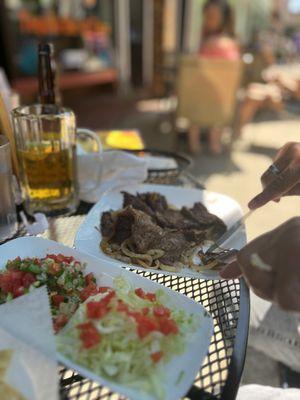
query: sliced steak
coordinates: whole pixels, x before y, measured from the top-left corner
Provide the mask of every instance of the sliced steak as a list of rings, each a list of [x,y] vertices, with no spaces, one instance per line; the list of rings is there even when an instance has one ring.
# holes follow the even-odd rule
[[[164,255],[159,259],[163,264],[171,265],[180,260],[183,252],[195,245],[199,245],[206,239],[214,239],[223,234],[226,230],[226,226],[222,220],[216,216],[208,212],[207,208],[201,203],[195,203],[192,208],[183,207],[180,211],[169,208],[165,197],[157,193],[146,193],[134,195],[123,191],[124,199],[123,210],[119,212],[104,212],[101,219],[101,230],[103,237],[107,238],[113,243],[121,244],[126,238],[131,238],[133,247],[135,252],[143,254],[152,249],[160,249],[164,251]]]
[[[118,244],[120,244],[131,236],[132,232],[132,227],[134,220],[133,216],[125,210],[124,212],[120,213],[117,217],[115,228],[115,233],[112,239],[112,241]]]
[[[129,193],[124,191],[122,193],[124,197],[123,202],[123,208],[125,208],[128,206],[132,206],[134,209],[139,210],[140,210],[151,216],[155,215],[154,214],[152,210],[146,203],[139,195],[133,195]]]
[[[163,213],[157,212],[155,213],[155,217],[159,225],[164,228],[175,229],[195,229],[199,227],[199,224],[195,221],[194,220],[187,217],[183,214],[182,214],[180,210],[167,209]]]
[[[112,215],[112,212],[108,211],[103,213],[101,219],[100,228],[101,226],[101,232],[102,236],[109,239],[110,238],[114,235],[115,229],[115,223],[114,219]]]
[[[160,259],[161,262],[168,265],[172,265],[175,262],[180,260],[183,252],[188,249],[191,245],[186,239],[183,233],[178,231],[176,232],[165,232],[164,236],[160,242],[160,248],[166,252]]]
[[[213,214],[211,214],[203,204],[199,202],[194,204],[193,208],[182,207],[181,213],[191,220],[192,220],[198,223],[198,229],[207,230],[207,239],[215,239],[221,236],[225,232],[227,228],[224,222],[220,218]]]
[[[133,242],[138,253],[146,253],[150,249],[161,248],[160,243],[164,235],[164,230],[152,221],[151,217],[143,212],[138,210],[132,209],[131,211],[134,216],[134,222],[132,228],[132,236]]]
[[[206,231],[202,230],[192,229],[191,229],[182,230],[186,240],[197,245],[199,245],[208,238],[207,237]]]
[[[129,212],[127,208],[120,212],[113,215],[107,215],[113,213],[103,213],[101,221],[101,230],[103,237],[108,238],[112,242],[117,244],[121,244],[125,240],[131,236],[132,227],[134,220],[133,215]]]
[[[138,194],[137,196],[142,200],[150,207],[152,211],[157,212],[163,212],[168,209],[168,204],[166,199],[165,196],[155,192],[150,192],[146,193]]]
[[[168,264],[172,264],[175,262],[180,260],[182,252],[189,248],[191,244],[185,237],[184,233],[177,231],[175,232],[163,229],[152,220],[150,216],[139,210],[134,209],[131,207],[126,207],[126,216],[130,215],[132,217],[131,232],[131,236],[136,253],[145,253],[151,249],[162,249],[165,253],[160,259],[161,262]]]

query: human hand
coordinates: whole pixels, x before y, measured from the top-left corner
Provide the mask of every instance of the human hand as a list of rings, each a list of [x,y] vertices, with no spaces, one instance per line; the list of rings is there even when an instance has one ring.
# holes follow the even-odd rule
[[[259,237],[244,247],[237,255],[237,260],[225,267],[220,273],[221,277],[225,279],[234,279],[243,276],[249,285],[257,295],[267,300],[275,302],[282,308],[287,310],[300,312],[300,217],[296,217],[286,222],[275,229]],[[258,258],[262,262],[257,262]]]
[[[261,180],[264,190],[251,200],[248,205],[250,209],[257,209],[272,200],[279,201],[282,196],[300,195],[300,143],[294,142],[288,143],[280,149],[275,158],[273,165],[262,175]]]

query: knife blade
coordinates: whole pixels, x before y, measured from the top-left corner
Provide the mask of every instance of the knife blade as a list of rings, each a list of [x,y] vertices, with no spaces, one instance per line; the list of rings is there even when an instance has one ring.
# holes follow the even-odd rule
[[[255,210],[250,210],[245,214],[227,230],[221,237],[217,239],[213,245],[211,245],[205,253],[213,252],[215,250],[220,247],[226,241],[243,225],[245,221],[254,211]]]

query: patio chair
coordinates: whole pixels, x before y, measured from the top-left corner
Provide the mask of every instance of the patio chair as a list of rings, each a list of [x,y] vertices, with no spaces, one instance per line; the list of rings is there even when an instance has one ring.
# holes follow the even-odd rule
[[[176,119],[181,118],[187,119],[189,123],[201,127],[209,128],[216,127],[226,127],[232,125],[236,104],[236,99],[237,91],[240,85],[242,72],[242,63],[239,61],[231,61],[219,59],[208,59],[200,58],[196,55],[184,55],[181,60],[179,68],[177,86],[178,105],[176,115]]]

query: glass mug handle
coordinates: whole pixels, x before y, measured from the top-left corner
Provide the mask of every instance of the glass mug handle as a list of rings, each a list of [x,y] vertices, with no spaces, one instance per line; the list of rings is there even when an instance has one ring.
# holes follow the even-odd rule
[[[85,137],[89,137],[96,142],[97,146],[97,153],[99,157],[97,176],[95,180],[95,184],[91,188],[84,190],[85,189],[82,190],[79,186],[80,192],[80,194],[85,195],[91,192],[96,189],[99,185],[101,180],[102,168],[102,156],[103,148],[101,142],[99,138],[95,132],[89,129],[85,128],[77,128],[76,133],[77,131],[77,136]],[[78,159],[78,154],[77,157]]]

